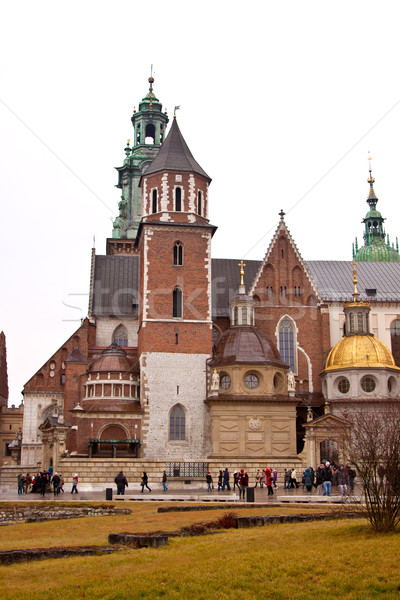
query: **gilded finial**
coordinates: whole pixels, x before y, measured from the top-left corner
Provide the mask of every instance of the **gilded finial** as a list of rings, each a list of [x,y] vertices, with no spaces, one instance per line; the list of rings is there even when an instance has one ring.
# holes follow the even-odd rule
[[[354,286],[353,299],[354,302],[357,302],[359,295],[357,288],[357,282],[358,284],[356,269],[357,262],[354,259],[351,264],[352,264],[353,268],[353,282]]]
[[[372,172],[371,163],[372,157],[370,156],[370,152],[368,152],[369,170],[369,174],[368,183],[370,183],[371,187],[375,181],[375,180],[372,176]]]
[[[149,91],[152,92],[153,90],[152,91],[152,86],[154,82],[153,73],[153,66],[151,63],[151,74],[148,80],[150,84],[150,86]]]
[[[135,115],[136,111],[136,107],[134,107],[133,112]]]
[[[128,137],[127,142],[127,146],[131,145],[130,144],[130,140]]]
[[[242,259],[241,262],[237,264],[240,268],[240,277],[241,275],[240,285],[243,286],[244,284],[244,268],[246,265],[243,261]]]

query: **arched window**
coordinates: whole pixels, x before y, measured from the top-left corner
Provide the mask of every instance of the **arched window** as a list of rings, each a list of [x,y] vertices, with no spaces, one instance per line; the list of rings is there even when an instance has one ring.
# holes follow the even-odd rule
[[[126,329],[123,325],[119,325],[114,332],[112,340],[112,343],[116,344],[122,347],[127,346],[128,346],[128,334]]]
[[[148,124],[146,125],[145,134],[145,144],[155,144],[155,126],[152,124]]]
[[[173,315],[171,315],[175,318],[182,318],[182,291],[179,287],[175,287],[173,291]]]
[[[355,330],[355,320],[354,313],[350,313],[349,317],[350,319],[350,331],[352,334]]]
[[[247,308],[248,307],[244,306],[242,308],[242,325],[246,325],[247,323]]]
[[[152,213],[156,213],[157,211],[157,189],[153,189],[152,194]]]
[[[363,316],[361,312],[360,311],[357,315],[358,325],[358,331],[361,332],[363,331]]]
[[[176,266],[182,266],[183,264],[183,245],[180,241],[176,241],[174,244],[173,253],[173,265]]]
[[[390,327],[391,339],[391,344],[392,354],[396,365],[400,367],[400,319],[397,319],[392,322]]]
[[[238,307],[236,306],[234,307],[233,320],[233,325],[238,325]]]
[[[177,405],[172,408],[170,413],[169,434],[169,440],[185,440],[185,413],[183,408],[181,405]]]
[[[182,191],[180,187],[176,187],[178,188],[175,188],[175,211],[180,211],[182,210],[181,205]]]
[[[279,329],[279,349],[282,360],[289,365],[293,373],[297,373],[296,362],[296,333],[294,323],[289,318],[285,318],[280,322]]]
[[[202,215],[202,192],[200,191],[198,191],[198,209],[197,211],[199,215]]]

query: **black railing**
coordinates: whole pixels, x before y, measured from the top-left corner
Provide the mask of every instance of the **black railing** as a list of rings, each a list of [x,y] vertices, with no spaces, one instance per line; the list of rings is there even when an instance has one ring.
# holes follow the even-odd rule
[[[168,477],[179,477],[183,478],[194,477],[200,477],[205,478],[207,474],[208,470],[208,463],[204,462],[166,462],[166,473]]]

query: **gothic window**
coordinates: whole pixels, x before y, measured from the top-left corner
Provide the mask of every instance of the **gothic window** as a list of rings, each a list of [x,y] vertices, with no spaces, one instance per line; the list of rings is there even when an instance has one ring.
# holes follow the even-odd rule
[[[178,188],[175,188],[175,211],[180,211],[182,210],[181,205],[182,207],[182,201],[181,203],[182,197],[182,191],[180,187],[176,187]]]
[[[152,213],[156,213],[157,211],[157,189],[153,189],[152,194]]]
[[[173,291],[173,315],[171,315],[175,318],[182,318],[182,290],[178,287],[176,287]]]
[[[173,265],[176,266],[182,266],[183,264],[183,245],[180,241],[176,241],[174,244],[173,253]]]
[[[293,373],[297,373],[296,364],[296,333],[293,321],[288,318],[284,318],[280,323],[279,328],[279,349],[282,360],[289,365]]]
[[[199,215],[202,215],[202,193],[200,190],[198,193],[198,209],[197,211]]]
[[[391,339],[391,348],[393,357],[397,366],[400,366],[400,319],[397,319],[392,322],[390,327]]]
[[[172,408],[170,413],[169,434],[169,440],[185,440],[185,413],[183,408],[181,405],[177,405]]]
[[[128,346],[128,334],[126,329],[123,325],[119,325],[114,332],[113,337],[113,341],[112,343],[119,345],[119,346],[124,347]]]
[[[247,324],[247,310],[246,306],[243,306],[242,309],[242,324],[245,325]]]

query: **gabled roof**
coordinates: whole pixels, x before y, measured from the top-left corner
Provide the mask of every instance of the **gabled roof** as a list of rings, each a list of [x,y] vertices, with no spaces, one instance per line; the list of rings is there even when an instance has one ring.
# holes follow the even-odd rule
[[[94,316],[119,315],[135,315],[139,295],[139,256],[96,256],[93,307]],[[350,261],[302,261],[305,271],[309,276],[321,302],[347,302],[351,299],[353,291],[352,268]],[[358,289],[361,300],[391,302],[400,302],[400,263],[378,263],[366,262],[357,264]],[[212,317],[229,317],[229,302],[236,293],[240,282],[240,274],[238,266],[239,259],[212,259]],[[247,291],[254,287],[264,263],[256,260],[246,260],[244,279]],[[376,295],[367,294],[366,290],[376,290]]]
[[[280,235],[284,233],[293,249],[296,256],[310,282],[312,288],[318,300],[321,300],[319,292],[314,283],[307,268],[307,263],[303,260],[297,247],[283,219],[284,214],[281,210],[280,216],[281,218],[269,247],[263,261],[255,278],[252,286],[249,292],[250,295],[253,295],[258,282],[264,267],[269,261],[271,253]]]
[[[201,175],[211,181],[211,179],[201,167],[194,158],[180,131],[175,117],[169,132],[157,155],[144,173],[143,176],[162,171],[174,171],[193,172]]]

